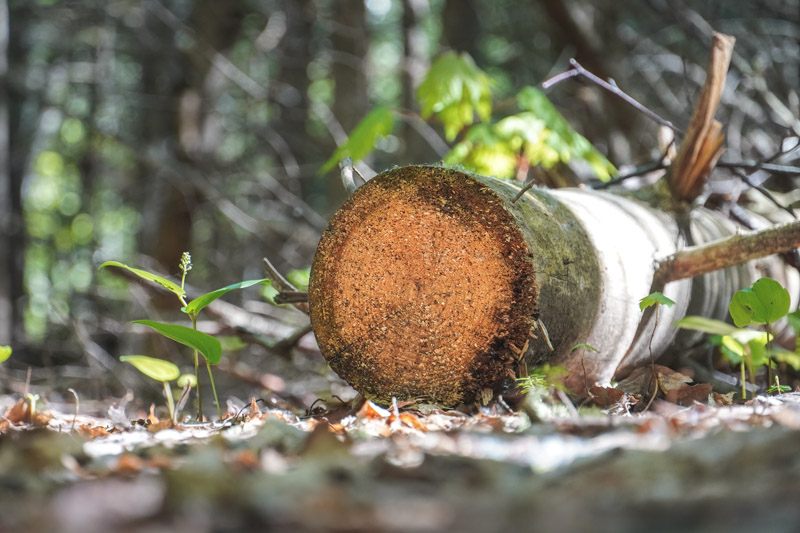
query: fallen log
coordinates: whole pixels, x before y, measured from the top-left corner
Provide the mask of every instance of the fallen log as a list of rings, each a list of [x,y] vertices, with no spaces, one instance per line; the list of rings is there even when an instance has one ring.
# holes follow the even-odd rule
[[[788,286],[795,299],[799,278],[774,256],[666,284],[663,292],[677,305],[661,309],[658,322],[640,312],[636,303],[651,291],[660,259],[676,255],[690,235],[692,244],[708,243],[736,234],[740,228],[718,214],[700,209],[693,211],[687,228],[681,228],[674,216],[633,198],[598,191],[529,189],[516,201],[520,185],[435,166],[409,166],[386,171],[362,186],[340,207],[322,236],[312,267],[309,292],[311,322],[322,352],[332,369],[367,397],[383,403],[418,398],[445,405],[455,405],[506,391],[524,365],[542,362],[565,365],[570,373],[568,384],[577,392],[596,382],[606,383],[651,360],[670,348],[681,349],[698,341],[695,333],[678,334],[672,323],[688,313],[724,319],[731,294],[766,274]],[[590,343],[598,353],[571,350],[576,343]]]

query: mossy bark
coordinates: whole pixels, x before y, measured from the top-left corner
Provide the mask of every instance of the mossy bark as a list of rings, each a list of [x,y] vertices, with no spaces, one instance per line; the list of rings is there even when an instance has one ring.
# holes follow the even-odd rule
[[[674,217],[643,202],[613,194],[573,189],[520,191],[518,184],[434,166],[409,166],[386,171],[362,186],[340,207],[323,234],[312,265],[309,292],[311,322],[321,350],[332,369],[366,397],[379,402],[420,399],[451,406],[507,391],[525,364],[548,362],[567,366],[569,387],[579,392],[596,382],[605,383],[662,354],[675,340],[674,322],[689,312],[724,319],[730,294],[766,273],[796,288],[797,282],[773,258],[669,284],[662,290],[677,305],[659,310],[659,316],[640,312],[637,303],[651,291],[658,259],[674,254],[689,234],[694,244],[715,240],[737,231],[733,224],[712,213],[697,210],[686,228],[680,228]],[[686,347],[697,341],[695,334],[684,334],[677,344]],[[576,343],[590,344],[598,351],[571,350]]]

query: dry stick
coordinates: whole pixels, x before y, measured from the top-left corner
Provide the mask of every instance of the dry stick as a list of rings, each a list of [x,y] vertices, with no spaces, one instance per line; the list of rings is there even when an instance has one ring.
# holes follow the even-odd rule
[[[308,310],[307,299],[307,293],[300,291],[279,272],[269,260],[264,256],[263,261],[267,278],[269,278],[273,286],[279,293],[275,298],[276,303],[292,303],[296,308],[308,315]]]
[[[684,136],[685,132],[667,120],[663,118],[637,101],[632,97],[623,91],[614,83],[610,83],[600,78],[586,69],[574,59],[570,59],[571,69],[542,82],[542,88],[547,89],[561,82],[573,77],[580,76],[585,78],[614,95],[621,99],[649,118],[662,125],[669,128],[680,136]]]
[[[722,124],[714,119],[724,85],[735,41],[733,37],[715,32],[713,35],[711,56],[709,60],[708,73],[700,96],[694,110],[687,133],[682,141],[679,151],[668,172],[669,184],[674,199],[689,203],[697,197],[720,156],[724,150],[723,141]]]
[[[677,252],[659,261],[654,280],[664,283],[692,277],[729,267],[745,263],[751,260],[800,247],[800,219],[757,231],[740,233],[711,243],[690,247]]]

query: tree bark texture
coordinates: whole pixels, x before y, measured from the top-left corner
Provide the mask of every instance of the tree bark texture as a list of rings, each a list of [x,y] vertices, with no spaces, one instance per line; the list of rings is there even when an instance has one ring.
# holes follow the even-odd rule
[[[673,217],[644,203],[610,193],[579,190],[530,190],[515,202],[520,185],[433,166],[411,166],[386,171],[357,190],[335,214],[323,235],[312,265],[309,295],[311,321],[321,349],[331,368],[367,397],[385,404],[397,400],[422,399],[445,405],[456,405],[506,391],[525,364],[545,362],[565,365],[569,371],[568,385],[578,392],[596,382],[605,383],[643,364],[665,352],[669,346],[686,347],[697,341],[696,334],[677,335],[673,323],[688,313],[724,319],[731,294],[766,274],[789,286],[795,305],[799,280],[774,257],[666,285],[663,293],[677,303],[673,308],[660,307],[657,317],[639,312],[638,301],[651,292],[658,259],[674,254],[683,244],[682,232]],[[716,214],[699,209],[690,220],[692,242],[700,244],[736,233],[736,226]],[[571,349],[578,343],[590,343],[598,352]]]

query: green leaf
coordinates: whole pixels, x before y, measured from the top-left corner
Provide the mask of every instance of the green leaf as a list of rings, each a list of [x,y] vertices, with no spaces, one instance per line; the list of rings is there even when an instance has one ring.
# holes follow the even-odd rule
[[[0,363],[4,362],[9,359],[12,353],[12,349],[11,347],[7,345],[2,345],[4,346],[0,346]]]
[[[184,326],[172,324],[166,324],[150,320],[138,320],[133,323],[149,326],[164,336],[197,350],[203,355],[210,364],[215,365],[220,361],[222,352],[221,343],[215,338],[209,335]]]
[[[154,380],[161,382],[166,382],[174,380],[178,378],[180,374],[179,368],[174,364],[168,361],[163,360],[142,355],[127,355],[120,357],[120,361],[130,363],[142,373]]]
[[[341,161],[349,157],[355,162],[362,159],[373,150],[376,142],[379,138],[390,134],[394,127],[394,114],[390,109],[383,107],[377,107],[368,113],[355,127],[350,134],[346,142],[339,146],[321,168],[319,173],[324,174],[332,169]]]
[[[295,286],[298,290],[303,291],[307,289],[309,284],[310,276],[310,267],[303,269],[297,269],[289,271],[286,275],[286,279]]]
[[[433,64],[417,89],[417,98],[420,104],[422,117],[427,118],[434,114],[443,123],[446,138],[452,141],[463,128],[474,123],[476,114],[481,121],[488,121],[491,115],[491,90],[492,80],[480,69],[475,64],[471,57],[465,53],[448,52],[439,57]]]
[[[787,314],[787,320],[789,324],[795,332],[796,335],[800,335],[800,309],[799,309]]]
[[[584,137],[575,131],[564,117],[552,104],[541,90],[527,85],[517,94],[517,103],[520,108],[527,111],[541,123],[542,127],[535,128],[536,138],[526,149],[525,154],[532,165],[542,164],[547,169],[552,163],[554,153],[562,163],[567,163],[572,156],[586,161],[599,180],[607,181],[611,175],[616,173],[616,168]]]
[[[774,322],[784,317],[788,313],[790,305],[790,297],[788,291],[775,280],[766,277],[758,280],[749,288],[743,289],[735,293],[729,306],[729,311],[734,322],[737,326],[742,327],[752,324],[765,324]]]
[[[233,290],[246,288],[258,284],[264,284],[270,281],[266,279],[252,280],[244,281],[227,286],[205,294],[194,299],[186,306],[181,310],[190,315],[197,315],[201,310],[220,297]]]
[[[656,305],[664,305],[667,307],[671,307],[676,303],[670,299],[659,292],[654,292],[649,295],[641,299],[639,303],[640,310],[643,311],[647,308]]]
[[[726,356],[731,363],[738,364],[745,355],[745,351],[742,344],[730,336],[726,335],[721,337],[721,353]]]
[[[800,370],[800,354],[793,352],[782,350],[772,350],[770,354],[773,359],[781,363],[784,363],[790,366],[795,370]]]
[[[182,388],[186,386],[187,382],[191,387],[197,387],[197,379],[195,375],[190,373],[180,375],[177,381],[177,385]]]
[[[139,277],[148,281],[154,282],[166,288],[179,297],[185,296],[185,292],[175,283],[155,274],[139,269],[131,267],[116,261],[107,261],[99,266],[98,270],[108,266],[114,266],[126,269]]]
[[[586,343],[579,343],[574,345],[571,349],[571,351],[574,351],[578,349],[582,349],[593,352],[598,352],[598,350],[594,347]]]
[[[674,324],[679,328],[693,330],[711,334],[722,335],[730,335],[739,331],[736,327],[725,322],[719,320],[698,316],[686,316]]]
[[[272,305],[279,306],[274,299],[279,293],[279,291],[273,287],[271,281],[267,281],[262,289],[261,293],[264,298]]]

